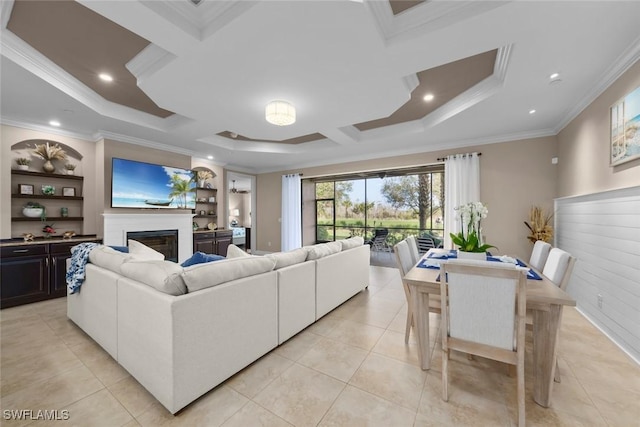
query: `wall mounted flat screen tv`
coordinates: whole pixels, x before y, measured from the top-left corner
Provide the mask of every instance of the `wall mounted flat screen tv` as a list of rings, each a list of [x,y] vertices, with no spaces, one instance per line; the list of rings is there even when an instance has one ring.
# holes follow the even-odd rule
[[[166,209],[195,209],[195,185],[194,172],[190,170],[117,158],[112,158],[112,179],[111,208],[143,208]]]

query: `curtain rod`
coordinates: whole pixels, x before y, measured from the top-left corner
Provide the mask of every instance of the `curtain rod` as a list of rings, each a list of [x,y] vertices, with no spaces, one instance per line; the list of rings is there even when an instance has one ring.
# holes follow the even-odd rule
[[[448,159],[445,157],[443,158],[438,158],[435,160],[440,161],[445,161]],[[472,153],[470,154],[462,154],[463,157],[466,157],[471,155]],[[480,156],[483,154],[481,153],[477,153],[478,156]]]

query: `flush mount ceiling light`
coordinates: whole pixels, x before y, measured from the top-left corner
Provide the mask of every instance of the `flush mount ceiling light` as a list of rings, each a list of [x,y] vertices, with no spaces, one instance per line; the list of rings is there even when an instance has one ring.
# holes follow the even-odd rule
[[[279,100],[268,103],[265,110],[265,119],[270,123],[279,126],[286,126],[295,123],[296,119],[296,114],[294,106],[290,102]]]
[[[536,113],[536,110],[535,109],[531,109],[530,111],[529,109],[529,114],[531,115]]]
[[[431,93],[427,93],[423,98],[424,101],[429,102],[433,100],[435,98],[433,94]]]
[[[61,126],[61,123],[59,121],[55,120],[52,120],[48,123],[52,126],[57,127]]]

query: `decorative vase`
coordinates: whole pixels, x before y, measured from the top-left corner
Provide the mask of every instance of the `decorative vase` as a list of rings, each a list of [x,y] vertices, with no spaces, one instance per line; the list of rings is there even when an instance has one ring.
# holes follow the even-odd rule
[[[74,175],[75,171],[74,173],[74,170],[67,170],[67,174],[70,175]]]
[[[55,167],[50,160],[47,160],[43,165],[43,170],[47,173],[52,173],[55,171]]]
[[[43,208],[32,208],[25,207],[22,211],[23,215],[26,217],[34,218],[41,217],[43,213]]]
[[[486,252],[468,252],[459,250],[458,249],[457,254],[458,259],[477,260],[482,261],[486,261]]]
[[[199,180],[198,183],[198,187],[203,188],[205,187],[205,180]]]
[[[18,170],[26,171],[29,170],[29,165],[17,165]]]

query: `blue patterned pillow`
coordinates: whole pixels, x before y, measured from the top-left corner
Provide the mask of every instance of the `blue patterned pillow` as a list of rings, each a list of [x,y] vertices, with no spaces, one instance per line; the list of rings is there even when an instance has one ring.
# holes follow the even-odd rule
[[[211,262],[221,260],[226,258],[223,256],[212,254],[206,254],[198,251],[192,255],[189,259],[185,260],[181,265],[182,267],[186,267],[197,264]]]

